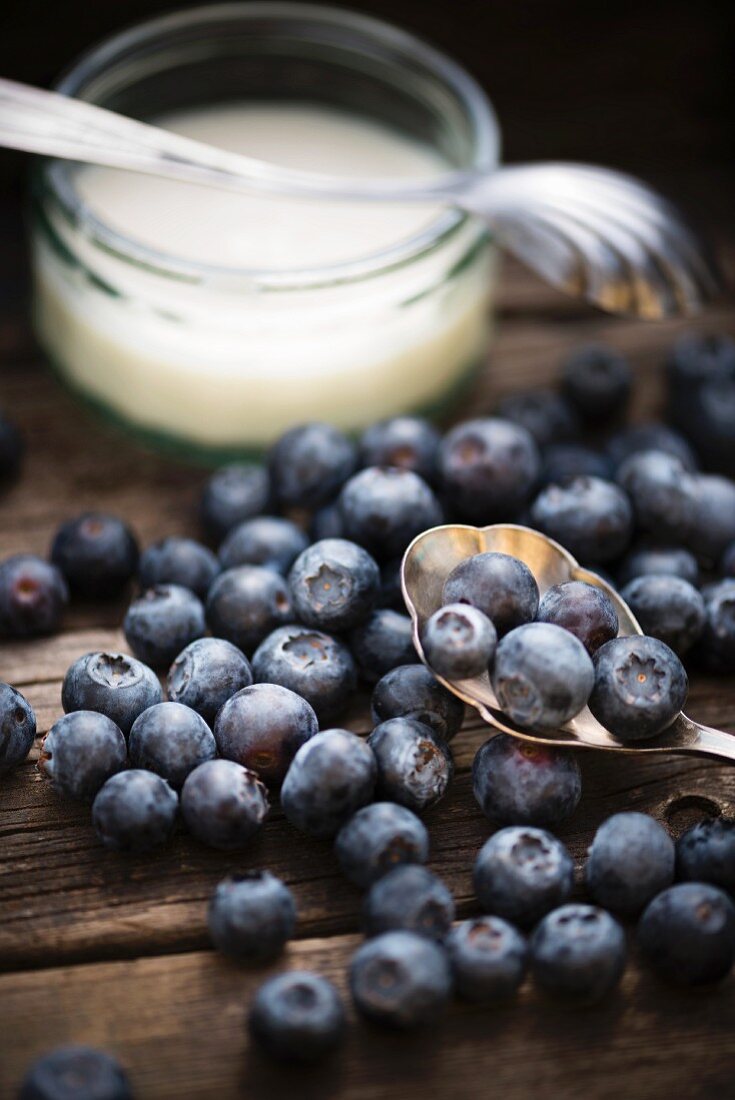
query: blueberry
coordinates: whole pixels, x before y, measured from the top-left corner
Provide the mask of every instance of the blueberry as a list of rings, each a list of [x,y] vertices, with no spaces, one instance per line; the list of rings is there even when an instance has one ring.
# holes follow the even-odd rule
[[[527,430],[541,449],[548,445],[573,438],[579,431],[579,424],[570,404],[560,395],[547,387],[533,390],[528,390],[506,396],[498,404],[497,415]]]
[[[735,577],[735,541],[729,543],[721,557],[719,565],[719,573],[724,577],[732,578]],[[696,581],[691,582],[696,584]]]
[[[294,826],[302,831],[318,837],[330,837],[335,835],[348,818],[372,799],[376,783],[377,767],[374,755],[366,741],[349,731],[338,729],[330,729],[318,733],[307,741],[297,752],[288,770],[281,789],[281,806],[286,817]]]
[[[673,842],[664,828],[650,816],[636,812],[621,812],[609,817],[598,829],[587,855],[586,878],[589,893],[596,903],[624,917],[634,917],[662,890],[672,884],[674,877],[675,850]]]
[[[371,937],[395,930],[403,930],[438,941],[443,941],[449,932],[455,915],[454,898],[442,880],[424,867],[416,864],[405,864],[395,868],[372,884],[364,900],[362,911],[362,924],[366,935]]]
[[[663,423],[653,421],[631,425],[623,429],[610,438],[607,445],[607,452],[615,469],[630,455],[642,451],[662,451],[679,459],[689,472],[696,470],[698,464],[691,446],[681,434]]]
[[[99,790],[92,803],[92,821],[98,837],[105,847],[119,851],[146,851],[166,842],[172,834],[177,816],[178,799],[176,794],[165,780],[155,773],[140,769],[130,769],[113,774]]]
[[[715,378],[704,383],[688,403],[687,418],[681,425],[689,441],[693,444],[702,463],[708,469],[718,471],[732,476],[735,472],[735,376]]]
[[[652,574],[677,576],[696,586],[699,581],[699,567],[696,559],[690,551],[681,547],[653,547],[642,546],[631,550],[622,561],[618,571],[618,580],[620,585],[624,585],[638,577]]]
[[[483,612],[473,606],[460,603],[452,603],[442,607],[431,616],[423,629],[421,638],[424,654],[429,664],[438,675],[450,680],[462,680],[477,677],[486,672],[494,659],[497,641],[497,633],[494,625]]]
[[[615,484],[596,477],[577,477],[562,485],[551,485],[541,491],[533,503],[530,513],[531,523],[544,533],[559,542],[581,561],[604,563],[618,558],[627,548],[633,529],[633,517],[630,503],[626,494]]]
[[[233,761],[217,759],[202,763],[187,776],[181,794],[182,815],[189,830],[196,838],[212,847],[224,850],[236,849],[246,844],[261,827],[269,809],[267,790],[255,774]]]
[[[664,642],[680,656],[689,651],[701,635],[705,626],[706,614],[704,599],[698,590],[687,581],[675,576],[651,574],[634,579],[621,590],[621,596],[629,606],[645,634],[655,637]]]
[[[581,796],[581,777],[579,767],[573,754],[565,750],[529,744],[504,734],[498,734],[484,743],[475,756],[472,773],[474,795],[481,809],[490,820],[502,825],[518,824],[551,827],[567,819],[575,811]]]
[[[535,980],[545,991],[569,1000],[589,1004],[601,1000],[617,986],[624,971],[626,959],[626,943],[623,929],[609,913],[593,906],[578,904],[568,904],[553,911],[543,918],[532,936],[530,947],[531,969]]]
[[[52,633],[58,628],[69,597],[66,581],[57,567],[32,554],[19,554],[0,562],[0,633],[16,638],[37,636]]]
[[[269,458],[269,468],[276,496],[282,506],[313,509],[330,502],[357,467],[357,450],[343,433],[330,424],[314,422],[292,428],[280,437],[271,450]]]
[[[443,741],[427,726],[410,718],[397,717],[377,725],[367,741],[377,760],[377,793],[383,799],[401,804],[418,813],[435,804],[444,796],[453,775],[453,762],[450,752]]]
[[[563,628],[544,622],[534,622],[517,628],[502,638],[498,645],[491,680],[500,708],[520,727],[538,731],[550,731],[558,729],[583,709],[593,688],[595,673],[591,658],[578,638]]]
[[[538,586],[528,566],[518,559],[506,554],[495,552],[484,552],[465,559],[452,569],[443,587],[443,604],[466,603],[476,607],[490,619],[500,637],[515,627],[533,620],[538,609],[539,595]]]
[[[732,464],[732,421],[728,423],[728,416],[732,416],[733,384],[735,380],[735,341],[725,335],[715,333],[703,335],[697,332],[684,334],[673,347],[667,366],[669,390],[669,414],[673,423],[691,440],[701,453],[707,465]]]
[[[345,1029],[345,1013],[339,994],[333,984],[321,976],[305,971],[290,971],[270,978],[257,990],[249,1016],[249,1028],[254,1039],[267,1053],[278,1060],[293,1061],[315,1061],[326,1056],[341,1043]]]
[[[206,620],[213,634],[224,638],[248,653],[252,653],[269,633],[292,618],[292,610],[287,585],[283,577],[269,569],[255,566],[240,566],[225,571],[217,578],[210,589],[206,604]]]
[[[300,554],[290,571],[288,581],[292,604],[295,614],[305,625],[331,631],[349,630],[364,622],[374,607],[380,587],[380,571],[374,559],[362,547],[343,539],[326,539],[315,543]]]
[[[483,910],[503,918],[525,929],[532,927],[547,913],[565,902],[573,892],[574,864],[565,846],[551,834],[541,829],[525,826],[515,826],[501,829],[488,839],[480,851],[474,864],[473,881],[475,892]]]
[[[530,433],[523,427],[499,418],[480,418],[459,424],[444,437],[439,456],[440,483],[456,517],[466,522],[484,524],[513,519],[526,505],[539,478],[541,465],[538,449]]]
[[[284,626],[267,636],[255,652],[253,660],[255,682],[281,684],[303,697],[313,708],[321,723],[331,720],[344,710],[356,686],[357,674],[353,658],[344,644],[329,634],[298,625]]]
[[[6,484],[12,481],[19,475],[25,448],[23,437],[15,424],[0,413],[0,484]]]
[[[702,591],[705,605],[706,617],[704,628],[695,652],[698,661],[707,671],[715,673],[728,673],[735,670],[735,579],[727,578],[706,586]]]
[[[683,544],[687,542],[690,536],[695,506],[696,478],[689,474],[679,458],[660,451],[638,451],[625,460],[618,468],[617,481],[629,495],[638,529],[665,541]]]
[[[351,631],[348,642],[360,674],[365,681],[373,684],[393,668],[414,662],[416,657],[413,640],[411,619],[407,616],[389,608],[381,608],[372,612],[365,622]]]
[[[464,714],[464,705],[458,698],[441,685],[422,664],[410,664],[395,668],[382,677],[373,691],[371,702],[372,717],[376,725],[389,719],[400,717],[410,718],[426,725],[439,737],[447,742],[453,738],[461,726]]]
[[[579,581],[571,581],[548,588],[540,602],[537,615],[538,621],[562,627],[574,635],[591,655],[605,643],[617,635],[619,623],[614,605],[602,588]]]
[[[309,529],[312,541],[317,541],[328,538],[344,538],[344,525],[338,501],[334,501],[318,509],[313,515]]]
[[[715,475],[699,475],[692,478],[694,489],[694,500],[693,517],[687,545],[703,563],[713,565],[719,561],[728,545],[735,540],[735,482],[727,478]]]
[[[526,941],[519,931],[510,924],[496,916],[480,916],[457,924],[451,929],[446,943],[452,970],[454,986],[458,995],[469,1001],[487,1004],[507,999],[515,993],[524,979],[527,967],[528,949]]]
[[[256,871],[225,878],[217,885],[209,903],[208,914],[208,929],[214,945],[221,953],[249,962],[271,961],[280,954],[287,940],[293,936],[296,920],[296,909],[292,893],[282,881],[267,871]]]
[[[368,467],[351,477],[341,491],[339,502],[346,537],[364,547],[382,561],[401,555],[415,536],[439,524],[444,519],[441,507],[430,486],[416,474],[409,470],[390,467]]]
[[[200,502],[200,518],[205,531],[211,540],[218,543],[227,535],[229,531],[243,521],[266,512],[271,500],[271,486],[268,472],[260,465],[246,463],[230,465],[217,470],[205,485]]]
[[[684,705],[688,691],[688,679],[681,661],[665,643],[647,636],[635,635],[611,640],[595,654],[595,685],[589,700],[590,710],[602,725],[624,743],[654,737],[668,727]]]
[[[259,683],[244,688],[225,702],[218,714],[214,726],[214,734],[220,755],[226,759],[233,760],[256,773],[267,786],[279,787],[297,750],[319,730],[317,716],[307,701],[287,688],[269,683]]]
[[[296,559],[308,546],[309,540],[301,529],[294,523],[286,519],[268,516],[258,516],[244,522],[231,530],[219,548],[219,557],[223,570],[242,565],[262,566],[283,574],[287,573]]]
[[[428,857],[429,839],[427,830],[418,817],[405,807],[389,802],[376,802],[359,809],[342,827],[336,837],[335,852],[342,871],[350,881],[361,887],[367,887],[398,864],[411,863],[425,863]]]
[[[17,1100],[132,1100],[133,1094],[126,1074],[115,1058],[104,1052],[85,1046],[69,1046],[59,1048],[43,1055],[32,1064],[23,1080]]]
[[[161,585],[176,585],[191,590],[200,600],[204,600],[213,581],[220,571],[218,559],[211,550],[191,538],[169,537],[155,543],[145,549],[141,555],[138,568],[138,576],[142,588],[146,589]]]
[[[186,645],[205,635],[206,626],[203,603],[190,590],[174,584],[163,584],[147,590],[130,604],[125,616],[123,627],[127,641],[136,657],[154,668],[167,668]]]
[[[607,424],[625,411],[632,391],[632,374],[630,366],[625,357],[613,349],[603,345],[590,345],[577,350],[568,357],[563,366],[561,380],[562,393],[579,414],[585,424]]]
[[[84,597],[105,598],[117,595],[134,575],[138,566],[139,550],[137,540],[127,524],[116,516],[90,512],[71,519],[60,526],[52,542],[50,558],[63,574],[71,591]]]
[[[360,440],[360,457],[362,466],[390,466],[411,470],[431,485],[436,481],[438,453],[441,440],[440,434],[427,420],[412,416],[400,416],[392,419],[376,422],[366,429]]]
[[[659,976],[678,985],[694,986],[718,982],[729,974],[735,960],[735,907],[726,893],[711,884],[687,882],[669,887],[652,900],[641,917],[637,937],[639,948],[645,960]]]
[[[51,782],[56,793],[66,798],[91,802],[105,782],[113,775],[123,770],[127,763],[127,748],[124,736],[118,726],[105,715],[92,711],[75,711],[59,719],[42,740],[38,769]]]
[[[667,379],[670,387],[687,399],[705,383],[714,379],[735,377],[735,340],[724,334],[702,334],[693,332],[684,334],[675,343],[667,360]]]
[[[735,895],[735,818],[718,817],[714,819],[704,820],[693,826],[680,837],[676,845],[676,872],[679,879],[710,883]]]
[[[133,767],[149,770],[161,776],[176,790],[180,790],[188,774],[205,761],[211,760],[216,756],[217,746],[211,729],[198,713],[178,702],[162,702],[147,709],[134,722],[129,735],[129,750],[130,762]]]
[[[451,993],[451,973],[446,951],[426,938],[407,931],[392,931],[379,936],[363,944],[355,953],[350,964],[350,989],[357,1011],[376,1023],[396,1028],[408,1029],[433,1022],[443,1012]]]
[[[0,776],[23,762],[32,748],[36,734],[36,718],[33,710],[23,695],[9,684],[0,681]]]
[[[151,669],[141,662],[125,654],[94,652],[81,657],[68,668],[62,687],[62,706],[66,713],[81,710],[91,710],[104,714],[114,722],[126,736],[136,718],[147,708],[163,701],[160,683]]]
[[[167,681],[167,690],[169,699],[183,704],[199,713],[211,727],[220,707],[237,692],[251,684],[253,679],[250,664],[242,651],[222,638],[202,638],[193,642],[180,653],[169,670]]]
[[[542,478],[545,484],[562,483],[577,476],[590,476],[606,479],[611,479],[612,468],[608,458],[602,453],[582,444],[574,443],[557,443],[544,448]]]
[[[389,608],[405,612],[405,604],[401,582],[402,555],[381,564],[381,584],[377,602],[377,608]]]

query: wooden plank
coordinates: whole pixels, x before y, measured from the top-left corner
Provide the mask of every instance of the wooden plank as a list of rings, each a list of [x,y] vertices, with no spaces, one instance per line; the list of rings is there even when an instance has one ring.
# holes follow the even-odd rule
[[[29,1061],[57,1044],[82,1041],[113,1051],[128,1069],[136,1096],[148,1100],[255,1098],[369,1100],[436,1100],[447,1097],[501,1097],[524,1100],[531,1096],[562,1097],[566,1100],[618,1100],[621,1095],[643,1100],[731,1096],[735,1057],[731,1031],[724,1023],[735,1018],[735,978],[717,989],[695,994],[663,987],[631,963],[619,991],[599,1006],[574,1011],[544,998],[527,982],[516,1002],[490,1010],[453,1004],[442,1023],[415,1034],[396,1034],[369,1027],[351,1018],[346,1045],[328,1064],[314,1067],[288,1067],[268,1062],[249,1042],[244,1021],[252,995],[265,976],[284,967],[314,969],[332,978],[345,991],[345,969],[359,938],[348,936],[297,942],[289,947],[284,961],[267,970],[247,971],[207,952],[0,976],[0,1001],[7,1024],[0,1068],[0,1096],[12,1097]]]
[[[56,681],[58,695],[60,684],[69,665],[81,655],[91,651],[125,649],[125,639],[122,631],[117,627],[113,629],[96,628],[77,630],[67,630],[57,635],[38,639],[0,643],[0,672],[5,679],[20,688],[40,682]],[[93,616],[97,618],[98,612],[96,608]],[[88,615],[90,609],[84,608]]]

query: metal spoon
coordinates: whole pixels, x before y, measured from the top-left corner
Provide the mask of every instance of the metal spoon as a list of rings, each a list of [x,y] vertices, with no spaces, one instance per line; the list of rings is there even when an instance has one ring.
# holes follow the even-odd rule
[[[581,567],[562,546],[535,530],[513,524],[500,524],[482,528],[460,525],[440,526],[424,532],[411,543],[404,556],[401,572],[403,594],[412,620],[414,641],[419,657],[430,668],[421,645],[422,631],[429,617],[442,606],[442,591],[447,576],[461,560],[485,551],[498,551],[519,558],[531,569],[542,593],[551,586],[573,580],[581,580],[601,587],[613,602],[619,617],[619,635],[642,634],[641,629],[627,605],[613,588],[594,573]],[[681,712],[663,733],[647,741],[624,744],[598,722],[587,708],[557,731],[546,733],[529,732],[513,723],[500,708],[486,673],[474,679],[452,682],[437,676],[441,683],[465,702],[475,707],[486,722],[503,732],[529,741],[576,748],[594,748],[630,753],[674,753],[697,754],[735,761],[735,735],[697,724]]]
[[[721,283],[715,266],[701,242],[672,205],[635,179],[614,171],[584,165],[552,163],[505,167],[490,173],[459,171],[427,181],[384,179],[352,180],[286,169],[204,144],[72,98],[6,80],[0,80],[0,145],[59,158],[110,166],[231,190],[345,201],[432,202],[456,207],[485,221],[497,242],[556,287],[608,310],[650,319],[692,314],[718,292]]]

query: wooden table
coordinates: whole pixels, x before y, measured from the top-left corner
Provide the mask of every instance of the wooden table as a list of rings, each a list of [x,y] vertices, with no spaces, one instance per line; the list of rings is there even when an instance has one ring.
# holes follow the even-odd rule
[[[441,1025],[413,1036],[383,1034],[353,1021],[345,1049],[326,1067],[292,1070],[266,1063],[248,1044],[243,1020],[254,990],[267,974],[281,967],[314,967],[344,986],[345,964],[358,941],[359,893],[340,878],[329,844],[299,836],[275,807],[263,834],[243,853],[219,854],[180,834],[166,850],[141,859],[103,852],[91,829],[88,808],[58,800],[36,773],[33,754],[0,788],[0,1099],[11,1097],[29,1060],[56,1045],[79,1040],[111,1050],[129,1068],[137,1098],[366,1098],[547,1097],[619,1098],[735,1096],[735,977],[713,992],[690,994],[660,985],[632,959],[619,992],[599,1007],[578,1011],[541,998],[528,982],[515,1004],[490,1011],[454,1005]],[[59,389],[41,365],[28,333],[14,257],[19,248],[16,213],[0,210],[3,265],[0,277],[0,398],[28,435],[29,451],[22,480],[0,500],[0,553],[45,552],[60,520],[89,507],[116,511],[132,523],[144,544],[167,534],[197,532],[194,507],[204,474],[151,455],[101,427]],[[553,377],[564,350],[589,338],[606,339],[630,354],[640,374],[635,413],[647,415],[659,402],[657,375],[663,352],[683,324],[654,326],[610,320],[553,293],[512,265],[507,265],[500,303],[501,328],[489,368],[468,405],[476,414],[490,409],[499,394]],[[677,834],[705,812],[735,812],[735,769],[698,759],[621,759],[590,753],[583,756],[584,796],[579,811],[559,833],[574,854],[579,882],[586,847],[601,820],[616,809],[640,809],[656,814]],[[227,872],[265,866],[292,886],[299,906],[298,937],[272,971],[241,969],[211,952],[205,928],[205,908],[213,886]],[[0,677],[19,687],[35,707],[41,733],[60,715],[60,682],[69,663],[84,651],[122,645],[120,606],[73,606],[60,635],[37,642],[0,645]],[[461,917],[476,911],[469,877],[474,855],[491,830],[472,798],[468,767],[487,730],[470,714],[456,744],[457,777],[446,800],[426,815],[432,842],[431,865],[454,889]],[[735,683],[696,680],[688,709],[698,719],[735,731]],[[724,304],[702,319],[701,327],[735,329],[735,309]],[[365,696],[357,699],[347,725],[361,732],[369,729]]]

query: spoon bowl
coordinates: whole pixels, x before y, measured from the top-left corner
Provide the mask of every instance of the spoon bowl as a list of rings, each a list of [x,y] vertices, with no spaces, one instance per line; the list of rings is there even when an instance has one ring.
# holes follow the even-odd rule
[[[404,555],[401,571],[402,591],[412,621],[414,643],[420,659],[443,685],[468,704],[476,708],[486,722],[501,732],[533,742],[578,748],[594,748],[629,753],[694,753],[735,760],[735,736],[697,724],[681,712],[662,734],[642,742],[624,743],[598,722],[587,707],[559,729],[549,732],[530,732],[515,724],[501,709],[492,687],[488,673],[468,680],[449,681],[435,673],[426,658],[421,641],[426,622],[443,604],[443,587],[448,576],[459,562],[482,552],[493,551],[507,554],[522,560],[535,576],[541,595],[551,586],[575,580],[589,583],[601,588],[612,601],[619,618],[619,637],[643,633],[630,609],[613,587],[592,571],[584,568],[559,544],[537,531],[515,524],[499,524],[480,528],[464,525],[445,525],[428,530],[414,539]]]

